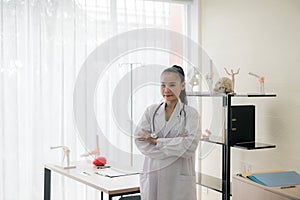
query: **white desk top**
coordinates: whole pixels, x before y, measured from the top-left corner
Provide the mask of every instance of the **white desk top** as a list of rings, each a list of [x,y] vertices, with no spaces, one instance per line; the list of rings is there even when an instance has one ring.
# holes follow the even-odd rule
[[[94,173],[102,169],[98,169],[91,164],[86,161],[80,161],[78,162],[72,162],[71,164],[76,166],[76,168],[68,169],[64,169],[54,164],[45,164],[44,167],[50,170],[61,174],[77,181],[83,183],[103,192],[110,194],[120,194],[130,192],[139,192],[139,175],[132,175],[117,177],[112,178],[99,175]]]
[[[298,185],[294,188],[280,189],[280,187],[270,187],[264,186],[253,181],[249,180],[249,179],[237,176],[233,176],[233,180],[234,179],[244,182],[248,184],[255,185],[255,186],[271,192],[288,198],[297,200],[300,199],[300,185]]]

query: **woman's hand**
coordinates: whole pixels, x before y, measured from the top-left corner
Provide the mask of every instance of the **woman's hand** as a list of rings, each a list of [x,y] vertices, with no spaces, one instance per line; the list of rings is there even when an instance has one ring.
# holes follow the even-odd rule
[[[157,144],[157,140],[156,138],[152,138],[150,132],[143,129],[142,130],[143,133],[142,134],[138,136],[138,140],[141,141],[148,142],[148,143],[156,145]]]

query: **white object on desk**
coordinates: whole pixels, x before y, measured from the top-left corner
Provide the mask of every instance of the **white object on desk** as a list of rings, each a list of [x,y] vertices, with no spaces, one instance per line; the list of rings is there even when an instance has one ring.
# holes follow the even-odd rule
[[[70,165],[70,149],[66,146],[56,146],[54,147],[50,147],[50,149],[53,149],[62,148],[64,153],[62,161],[62,166],[58,165],[56,166],[63,168],[63,169],[67,169],[76,168],[76,166],[74,165]],[[66,156],[67,160],[67,165],[64,165],[64,160]]]

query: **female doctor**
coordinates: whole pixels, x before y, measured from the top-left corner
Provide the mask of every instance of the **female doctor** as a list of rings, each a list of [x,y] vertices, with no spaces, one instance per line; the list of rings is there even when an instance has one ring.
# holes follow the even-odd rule
[[[161,75],[161,94],[164,99],[163,103],[152,105],[147,108],[135,132],[135,142],[138,148],[145,157],[143,171],[140,176],[140,187],[142,200],[196,200],[195,159],[195,151],[197,147],[199,139],[199,117],[197,111],[186,104],[185,82],[183,69],[175,65],[164,70]]]

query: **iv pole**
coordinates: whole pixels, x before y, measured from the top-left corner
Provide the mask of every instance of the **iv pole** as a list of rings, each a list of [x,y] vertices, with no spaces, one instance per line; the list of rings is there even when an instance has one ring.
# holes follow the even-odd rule
[[[142,63],[134,62],[130,63],[122,63],[118,65],[121,67],[126,65],[127,67],[129,64],[130,68],[130,140],[131,158],[131,166],[133,166],[133,65],[142,65]]]

